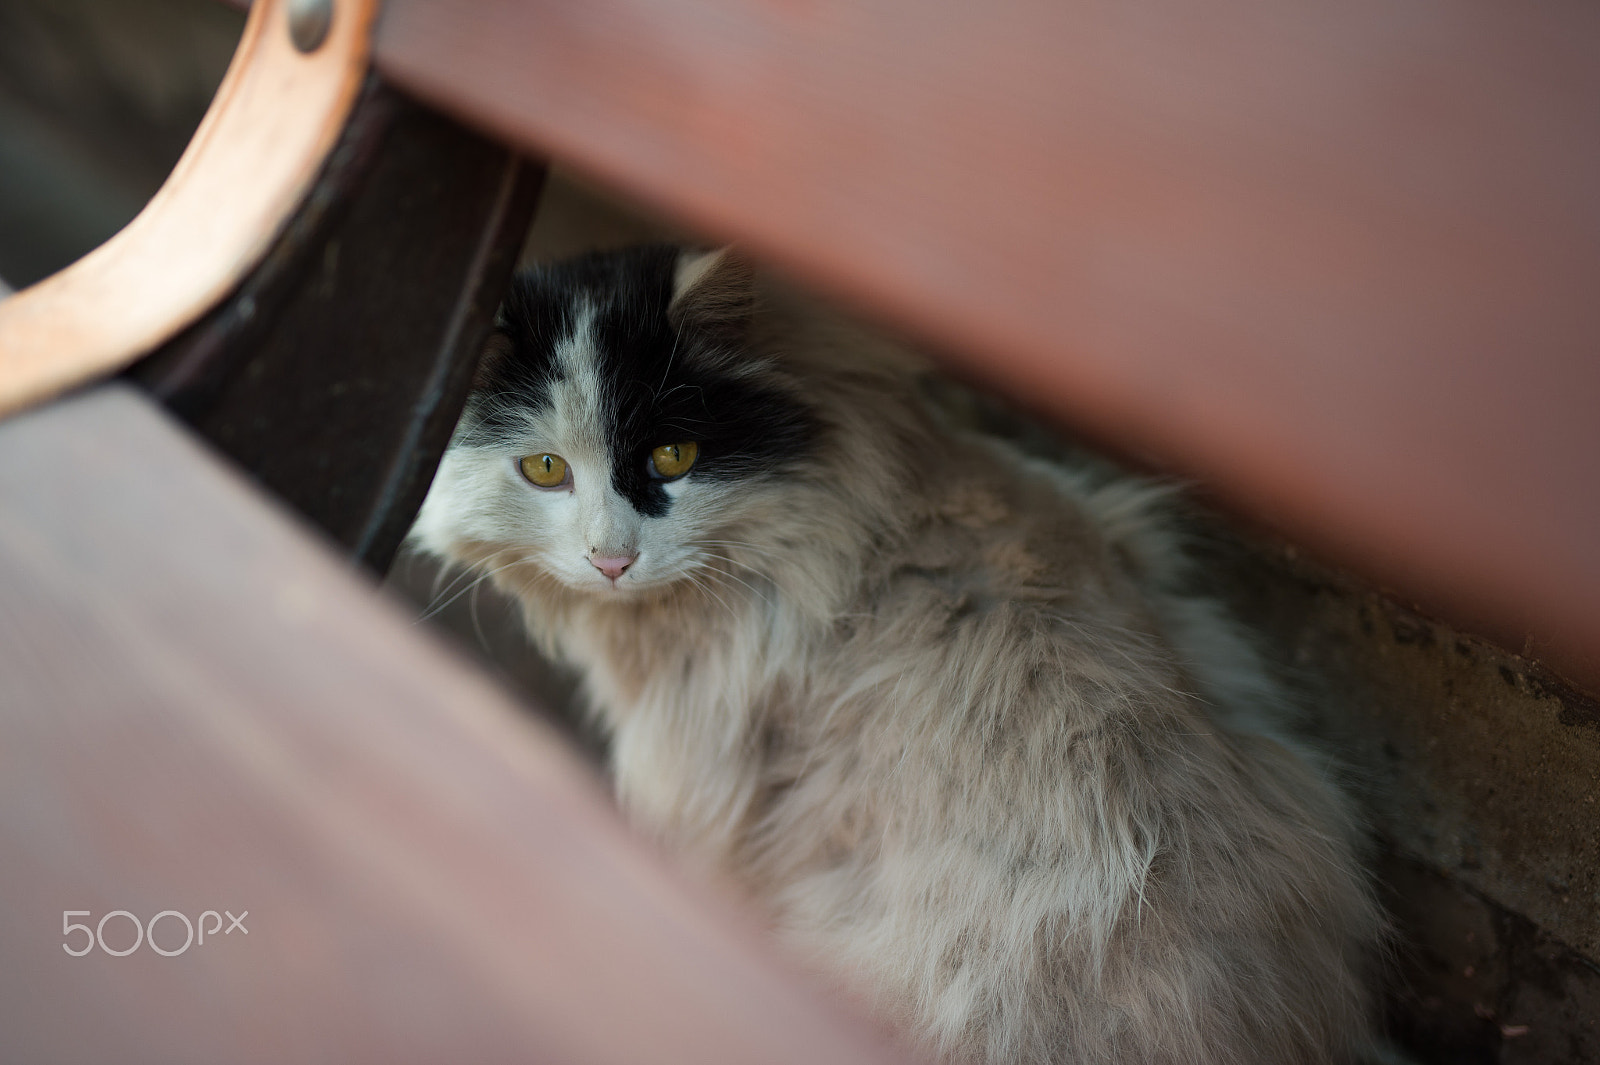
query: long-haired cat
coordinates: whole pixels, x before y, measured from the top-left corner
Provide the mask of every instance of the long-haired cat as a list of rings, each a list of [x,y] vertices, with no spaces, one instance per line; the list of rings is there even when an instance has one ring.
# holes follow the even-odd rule
[[[1358,830],[1324,769],[1283,734],[1283,700],[1238,631],[1213,602],[1186,593],[1182,551],[1158,489],[1038,460],[963,427],[919,387],[920,365],[898,347],[752,270],[733,254],[655,246],[582,258],[520,275],[506,302],[468,407],[413,531],[413,543],[449,561],[480,568],[524,604],[528,629],[546,650],[580,668],[590,702],[610,735],[617,792],[628,816],[671,849],[736,881],[760,905],[791,950],[867,995],[882,1015],[944,1061],[982,1063],[1329,1063],[1362,1060],[1372,1049],[1366,974],[1382,923],[1356,859]]]

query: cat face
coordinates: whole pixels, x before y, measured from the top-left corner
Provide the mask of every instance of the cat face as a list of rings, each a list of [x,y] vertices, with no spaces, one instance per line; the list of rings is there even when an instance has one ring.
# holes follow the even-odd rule
[[[774,484],[803,463],[814,436],[813,420],[778,367],[746,350],[741,343],[750,309],[749,271],[725,252],[694,255],[663,246],[593,255],[519,276],[503,309],[461,424],[438,472],[412,536],[426,548],[453,558],[464,543],[522,560],[566,587],[603,596],[627,596],[692,578],[707,558],[725,555],[728,543],[748,543],[764,509],[776,505]]]

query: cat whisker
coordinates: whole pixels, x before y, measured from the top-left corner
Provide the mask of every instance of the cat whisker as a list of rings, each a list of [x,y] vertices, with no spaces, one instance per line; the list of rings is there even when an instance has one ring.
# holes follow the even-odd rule
[[[759,546],[738,541],[712,540],[692,540],[687,542],[692,546],[715,548],[734,548],[766,561],[776,561],[781,559],[780,555],[768,549]],[[712,553],[741,565],[748,565],[732,558],[726,551]]]
[[[707,567],[714,573],[734,581],[743,586],[768,606],[772,606],[771,601],[764,592],[732,573],[726,570],[714,567]],[[706,555],[711,559],[728,564],[741,566],[757,577],[765,579],[767,575],[755,567],[734,559],[723,553],[710,550]],[[694,543],[704,543],[702,540]]]
[[[726,610],[731,621],[737,623],[739,619],[737,612],[705,581],[699,576],[697,571],[708,568],[696,561],[693,568],[685,571],[685,576],[693,586],[714,600]]]
[[[490,651],[489,643],[482,627],[478,612],[478,603],[482,582],[478,581],[473,584],[471,593],[469,597],[469,613],[475,634],[478,639],[480,647],[486,652]]]
[[[470,583],[442,602],[429,608],[414,620],[413,624],[419,624],[433,618],[462,596],[471,591],[484,581],[504,570],[535,561],[534,556],[524,556],[488,570],[479,575]],[[473,571],[469,568],[465,573],[469,574]]]
[[[659,392],[665,385],[670,372],[681,337],[681,331],[674,327],[674,335],[673,344],[660,381],[655,390],[655,398],[658,402],[661,397]]]
[[[436,574],[429,592],[429,603],[424,609],[430,609],[438,600],[440,596],[453,591],[460,582],[471,577],[475,568],[470,564],[451,563],[441,567]],[[444,585],[443,591],[440,585]]]
[[[702,386],[684,383],[675,386],[671,389],[657,397],[658,402],[667,398],[679,391],[687,389],[692,389],[702,393],[703,398],[703,390]]]
[[[435,573],[429,591],[429,605],[436,601],[448,577],[452,587],[461,576],[469,572],[470,568],[463,565],[458,568],[456,563],[447,563],[439,567]]]
[[[738,583],[747,589],[770,608],[773,604],[766,594],[752,585],[730,572],[713,568],[712,572]],[[721,561],[731,561],[726,558]]]
[[[768,546],[754,544],[742,541],[720,540],[704,540],[693,542],[712,547],[732,549],[763,559],[781,559],[786,557],[785,553]]]
[[[740,567],[758,578],[768,579],[768,574],[759,568],[750,564],[720,553],[712,553],[711,557],[723,562]]]
[[[770,555],[774,553],[766,546],[756,544],[746,541],[712,538],[705,538],[688,541],[692,543],[721,546],[731,546],[744,548],[763,555]]]

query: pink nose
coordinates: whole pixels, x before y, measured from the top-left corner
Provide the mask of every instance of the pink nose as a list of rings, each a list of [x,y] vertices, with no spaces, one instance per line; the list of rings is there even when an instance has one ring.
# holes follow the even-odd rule
[[[590,555],[589,559],[592,565],[608,578],[615,580],[621,576],[636,559],[637,555],[601,556]]]

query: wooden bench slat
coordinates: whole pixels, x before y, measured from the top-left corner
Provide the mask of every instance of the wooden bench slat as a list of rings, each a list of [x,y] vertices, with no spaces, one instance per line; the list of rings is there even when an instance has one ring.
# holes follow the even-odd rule
[[[1600,685],[1600,417],[1600,22],[1600,8],[1573,2],[1510,6],[1490,0],[1395,5],[1386,0],[1266,7],[1237,0],[1119,5],[1029,0],[927,5],[894,0],[389,0],[374,41],[378,67],[410,90],[505,137],[578,164],[655,204],[759,250],[946,347],[961,365],[1125,451],[1199,477],[1237,505],[1326,554],[1518,647],[1530,630],[1559,665]]]
[[[842,1019],[763,957],[748,929],[664,870],[620,825],[591,775],[542,727],[424,633],[129,386],[113,385],[0,422],[0,900],[0,1027],[8,1060],[194,1063],[311,1061],[726,1062],[887,1062],[897,1059],[862,1025]],[[166,958],[144,946],[127,957],[63,952],[62,910],[87,910],[91,924],[115,909],[149,920],[161,911],[249,910],[245,928]],[[133,942],[132,925],[119,916],[104,927],[113,950]],[[182,924],[169,917],[156,929],[164,950],[181,945]]]

